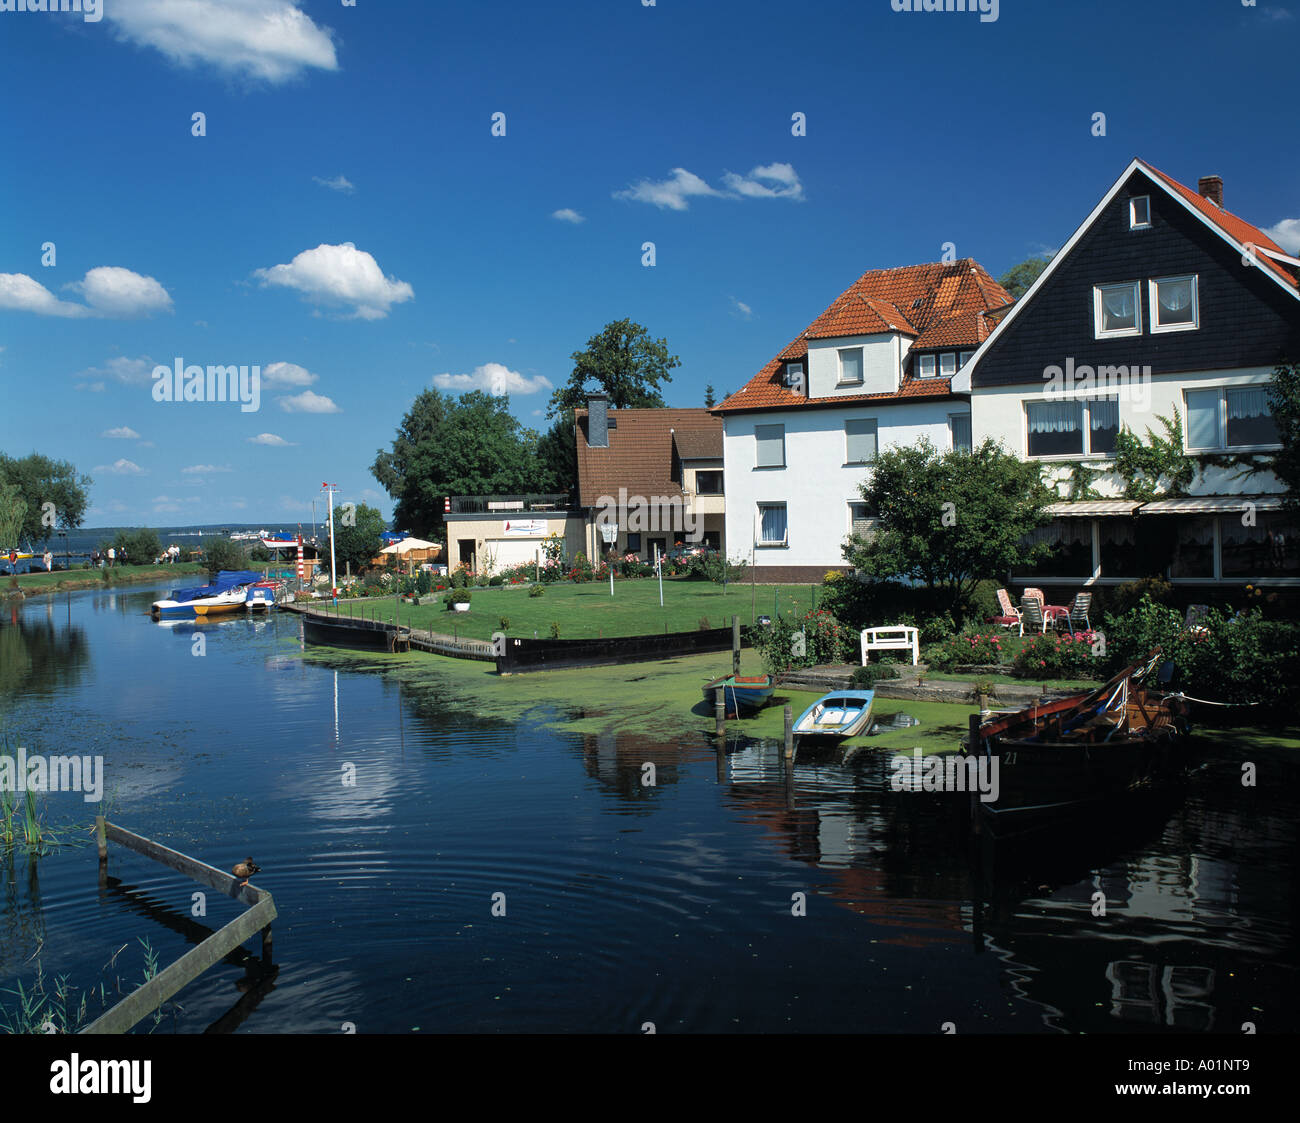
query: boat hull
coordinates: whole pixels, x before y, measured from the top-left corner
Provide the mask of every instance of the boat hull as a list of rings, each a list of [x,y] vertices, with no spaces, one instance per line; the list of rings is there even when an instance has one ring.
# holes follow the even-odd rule
[[[825,695],[806,710],[794,724],[793,732],[797,738],[814,740],[841,740],[863,734],[870,727],[874,695],[872,691],[838,691]]]
[[[775,689],[774,679],[769,674],[749,680],[742,678],[738,680],[730,676],[723,676],[708,683],[702,688],[703,698],[712,706],[716,706],[717,693],[721,689],[724,702],[724,710],[727,717],[737,716],[741,712],[751,712],[762,708],[771,698]]]

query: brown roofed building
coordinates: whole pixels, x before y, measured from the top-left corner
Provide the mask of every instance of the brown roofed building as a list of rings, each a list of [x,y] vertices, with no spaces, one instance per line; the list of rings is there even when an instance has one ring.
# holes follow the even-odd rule
[[[600,523],[614,523],[618,528],[613,548],[620,556],[631,553],[652,561],[656,546],[664,554],[680,542],[699,542],[721,551],[724,545],[723,448],[723,423],[706,409],[609,409],[607,395],[599,393],[590,396],[588,409],[575,410],[578,472],[578,506],[584,510],[588,556],[603,556],[611,548],[602,542]]]

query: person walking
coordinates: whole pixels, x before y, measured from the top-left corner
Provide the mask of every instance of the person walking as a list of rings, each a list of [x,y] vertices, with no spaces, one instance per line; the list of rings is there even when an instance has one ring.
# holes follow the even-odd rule
[[[47,548],[43,555],[43,562],[46,572],[52,572],[52,565],[53,555]]]
[[[110,546],[107,553],[108,559],[108,566],[111,568],[115,566],[116,562],[116,551],[114,547]]]

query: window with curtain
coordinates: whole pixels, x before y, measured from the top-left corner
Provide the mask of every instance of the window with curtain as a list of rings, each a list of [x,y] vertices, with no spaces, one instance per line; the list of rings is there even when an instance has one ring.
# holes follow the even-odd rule
[[[1140,334],[1139,287],[1137,283],[1098,286],[1095,290],[1095,334],[1099,337],[1111,335],[1129,335]]]
[[[917,377],[934,377],[936,373],[936,359],[934,354],[924,354],[917,357],[916,371]]]
[[[1226,444],[1230,446],[1278,444],[1278,435],[1275,421],[1269,409],[1267,388],[1261,386],[1226,390]]]
[[[956,414],[949,417],[952,449],[970,452],[972,447],[971,418],[970,414]]]
[[[755,432],[757,451],[757,468],[785,467],[784,424],[756,425]]]
[[[785,545],[787,538],[787,527],[786,504],[758,504],[759,524],[759,545]]]
[[[1088,400],[1089,428],[1089,451],[1094,454],[1113,454],[1119,427],[1119,407],[1118,398],[1097,398]]]
[[[878,424],[876,419],[851,419],[845,421],[846,453],[846,462],[852,464],[866,464],[875,460],[877,452]]]
[[[1026,403],[1027,427],[1027,451],[1029,456],[1079,455],[1083,453],[1083,407],[1080,401],[1042,401]]]
[[[1052,551],[1044,560],[1031,564],[1020,564],[1013,567],[1013,574],[1017,579],[1047,577],[1084,581],[1093,573],[1091,521],[1086,519],[1058,519],[1030,533],[1023,542],[1029,548],[1045,542]]]
[[[839,381],[843,383],[861,383],[863,379],[862,369],[863,357],[863,352],[861,348],[839,350],[840,370]]]
[[[1214,574],[1214,517],[1199,517],[1188,519],[1176,518],[1174,530],[1174,548],[1170,571],[1171,578],[1212,578]]]
[[[950,377],[956,373],[957,367],[957,357],[956,353],[945,353],[940,356],[940,374],[944,377]]]
[[[1197,277],[1192,276],[1158,279],[1150,281],[1152,316],[1152,332],[1193,329],[1198,326]]]
[[[1136,529],[1132,519],[1114,518],[1098,519],[1101,569],[1102,576],[1109,578],[1136,578],[1144,575],[1149,558],[1144,558],[1138,546]]]

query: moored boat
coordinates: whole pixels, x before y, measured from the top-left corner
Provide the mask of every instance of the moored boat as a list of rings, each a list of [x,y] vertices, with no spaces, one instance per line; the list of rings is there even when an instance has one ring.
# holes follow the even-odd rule
[[[262,574],[255,571],[221,571],[209,585],[172,590],[170,597],[154,602],[150,613],[155,619],[206,616],[244,609],[248,587],[262,580]]]
[[[264,580],[248,587],[245,604],[249,611],[269,611],[278,601],[282,586],[280,582]]]
[[[771,697],[775,689],[775,680],[771,674],[754,676],[721,676],[706,683],[702,689],[704,698],[710,705],[716,705],[717,691],[722,691],[726,717],[735,717],[742,711],[752,711],[762,708]]]
[[[981,809],[995,824],[996,831],[1028,829],[1097,802],[1136,793],[1171,782],[1184,774],[1188,766],[1189,706],[1184,696],[1148,684],[1162,660],[1158,649],[1142,662],[1125,668],[1098,689],[1007,714],[994,714],[982,723],[973,717],[970,735],[961,750],[964,755],[984,756],[997,761],[998,792],[996,800],[980,802]]]
[[[864,733],[870,726],[874,692],[867,690],[837,690],[824,695],[805,711],[794,724],[793,730],[795,737],[843,739]]]

